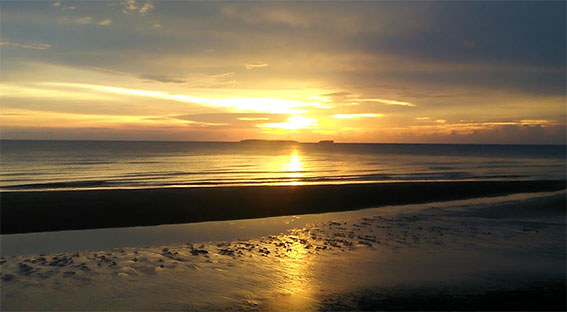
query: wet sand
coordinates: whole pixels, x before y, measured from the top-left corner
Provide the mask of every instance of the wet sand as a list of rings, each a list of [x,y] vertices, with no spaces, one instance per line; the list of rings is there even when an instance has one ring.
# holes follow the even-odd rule
[[[2,234],[137,226],[242,219],[351,210],[388,205],[420,203],[463,199],[484,196],[497,196],[514,193],[552,191],[565,189],[566,181],[492,181],[456,182],[414,182],[332,185],[190,188],[132,189],[75,191],[0,192],[0,199],[0,229]]]
[[[105,250],[87,250],[65,253],[1,257],[2,283],[2,310],[264,310],[272,311],[341,310],[565,310],[565,262],[566,258],[565,191],[539,198],[487,204],[473,201],[463,204],[440,205],[436,203],[400,209],[373,209],[363,216],[341,218],[292,229],[284,233],[243,240],[217,241],[159,246],[117,248]]]

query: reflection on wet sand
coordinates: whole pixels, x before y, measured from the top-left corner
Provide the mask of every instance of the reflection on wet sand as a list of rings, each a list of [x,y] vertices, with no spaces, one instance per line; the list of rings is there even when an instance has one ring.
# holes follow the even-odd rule
[[[351,293],[370,293],[373,310],[392,309],[391,304],[406,304],[387,300],[393,291],[398,298],[411,295],[395,290],[409,285],[422,294],[428,294],[422,289],[433,289],[434,294],[441,293],[454,299],[469,296],[483,296],[483,292],[515,289],[536,282],[559,283],[559,291],[565,287],[565,253],[564,194],[558,194],[555,201],[522,207],[523,219],[504,219],[493,214],[518,208],[519,204],[506,206],[484,205],[430,207],[417,211],[392,211],[385,213],[375,209],[373,215],[309,225],[280,234],[255,239],[141,248],[122,248],[100,251],[6,257],[1,257],[3,310],[48,310],[54,307],[65,310],[148,310],[240,309],[249,310],[358,310],[361,303],[344,296]],[[493,310],[501,310],[507,302],[489,302]],[[564,304],[560,297],[551,296],[546,304]],[[531,297],[515,299],[527,301]],[[91,300],[93,293],[98,300]]]
[[[274,266],[278,269],[279,273],[276,279],[273,298],[266,300],[263,306],[267,309],[272,310],[285,310],[286,308],[293,307],[298,310],[306,311],[315,309],[316,305],[316,301],[314,297],[314,290],[317,286],[317,280],[312,278],[311,274],[317,271],[313,262],[313,254],[310,250],[313,246],[306,244],[307,240],[297,235],[292,234],[285,236],[281,236],[284,241],[274,243],[274,247],[285,247],[285,253]]]

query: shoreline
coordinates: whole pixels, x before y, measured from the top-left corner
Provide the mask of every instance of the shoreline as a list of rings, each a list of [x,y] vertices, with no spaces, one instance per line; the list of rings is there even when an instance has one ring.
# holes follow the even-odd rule
[[[532,207],[537,207],[540,214],[552,217],[561,212],[552,208],[565,206],[566,189],[561,191],[533,193],[521,193],[492,197],[480,197],[469,199],[429,203],[385,206],[345,211],[263,218],[199,222],[180,224],[168,224],[153,226],[145,226],[42,232],[0,235],[1,247],[0,256],[23,256],[27,255],[82,252],[88,250],[110,250],[116,248],[158,246],[170,246],[191,243],[197,244],[203,242],[245,240],[272,235],[278,235],[287,231],[312,225],[335,221],[359,219],[371,215],[389,216],[400,212],[408,213],[422,210],[432,207],[436,208],[482,206],[492,208],[488,210],[479,209],[477,215],[494,218],[509,217],[511,212],[519,219],[531,216],[534,212]]]
[[[408,182],[332,185],[231,187],[199,188],[164,188],[160,189],[65,191],[12,192],[0,192],[1,234],[10,234],[70,230],[142,226],[245,219],[354,210],[391,205],[413,204],[505,195],[517,193],[544,192],[563,190],[566,186],[566,180],[558,181],[478,181],[456,182]]]
[[[533,197],[513,195],[509,198],[489,199],[364,210],[331,214],[327,219],[296,225],[281,233],[240,238],[191,240],[189,232],[180,243],[148,244],[64,252],[46,252],[0,258],[2,310],[259,310],[263,311],[360,310],[565,310],[565,192],[561,191]]]

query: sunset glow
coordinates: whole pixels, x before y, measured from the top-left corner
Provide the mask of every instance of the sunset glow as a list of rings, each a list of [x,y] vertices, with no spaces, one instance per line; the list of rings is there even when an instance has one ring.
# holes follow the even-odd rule
[[[418,3],[407,7],[400,3],[333,2],[323,6],[312,3],[216,3],[134,1],[111,4],[95,1],[62,3],[2,1],[1,22],[1,137],[8,139],[72,139],[80,135],[83,139],[184,140],[236,141],[249,138],[350,142],[534,143],[561,143],[565,141],[565,26],[553,5],[510,3],[494,9],[473,3]],[[470,19],[493,29],[490,36],[467,23]],[[532,11],[528,20],[519,20],[506,12]],[[439,37],[433,29],[443,29],[444,35]],[[442,21],[451,19],[450,28]]]
[[[312,129],[317,127],[317,120],[313,118],[296,115],[288,118],[287,122],[277,123],[271,123],[257,125],[260,127],[263,128],[275,128],[287,130]]]

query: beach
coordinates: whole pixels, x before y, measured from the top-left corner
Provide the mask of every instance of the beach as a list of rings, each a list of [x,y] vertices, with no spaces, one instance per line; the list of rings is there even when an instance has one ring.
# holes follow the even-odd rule
[[[505,181],[396,182],[392,183],[366,183],[335,185],[311,185],[218,187],[82,190],[70,191],[48,191],[2,192],[0,198],[2,208],[0,212],[1,234],[121,227],[256,218],[351,210],[381,206],[464,199],[485,196],[496,196],[524,192],[554,191],[564,189],[566,184],[564,180],[550,181],[533,180],[529,181]]]
[[[87,243],[81,248],[64,252],[29,252],[2,256],[2,310],[293,310],[297,311],[318,310],[565,310],[565,190],[555,192],[523,193],[496,197],[405,205],[393,205],[362,210],[235,221],[216,221],[218,226],[241,228],[222,240],[207,240],[206,236],[194,238],[188,236],[187,241],[162,245],[140,241],[121,247],[89,249]],[[74,231],[2,235],[23,240],[26,235],[45,235],[45,249],[49,249],[49,236],[68,232],[71,237]],[[253,227],[263,222],[285,223],[286,229],[275,227],[255,233]],[[186,228],[208,225],[187,223]],[[91,230],[103,233],[114,229]],[[303,219],[308,223],[289,222]],[[140,230],[158,228],[149,226]]]

